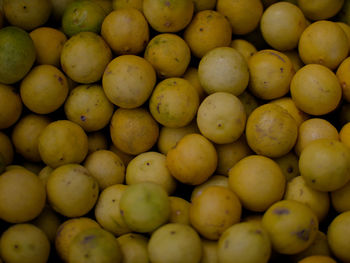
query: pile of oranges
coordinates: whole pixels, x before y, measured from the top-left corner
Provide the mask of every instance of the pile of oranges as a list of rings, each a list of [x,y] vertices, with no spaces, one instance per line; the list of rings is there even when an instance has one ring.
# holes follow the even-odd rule
[[[292,1],[258,0],[0,0],[0,215],[2,231],[0,235],[0,262],[128,262],[250,262],[284,262],[321,263],[350,262],[350,0]]]

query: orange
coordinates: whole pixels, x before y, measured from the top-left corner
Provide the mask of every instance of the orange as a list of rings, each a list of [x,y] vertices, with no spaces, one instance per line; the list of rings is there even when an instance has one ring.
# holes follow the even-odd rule
[[[193,199],[190,209],[190,224],[204,237],[211,240],[218,240],[224,231],[234,224],[238,223],[240,221],[242,209],[241,204],[235,193],[226,187],[218,186],[210,186],[203,190],[202,194]]]
[[[327,67],[332,70],[336,69],[339,64],[346,58],[349,52],[349,48],[348,39],[345,33],[341,27],[334,22],[326,20],[321,20],[313,23],[304,30],[300,37],[299,42],[298,49],[300,57],[305,64],[312,64],[314,63],[323,65]]]
[[[261,18],[260,27],[264,38],[269,45],[275,49],[282,51],[291,50],[297,47],[299,39],[302,33],[307,25],[306,20],[303,13],[298,6],[287,2],[280,2],[272,5],[267,8],[264,12]]]
[[[232,191],[236,193],[241,202],[243,207],[249,210],[257,212],[262,212],[266,210],[274,203],[282,199],[285,190],[286,180],[278,164],[271,159],[267,157],[256,155],[251,155],[242,159],[231,168],[228,175],[229,177],[229,186]]]
[[[8,128],[17,122],[17,121],[20,117],[22,112],[23,104],[20,96],[17,89],[15,87],[7,86],[9,85],[4,85],[0,83],[0,129],[4,129]]]
[[[342,90],[342,96],[346,102],[350,102],[350,78],[348,74],[346,73],[349,71],[350,67],[350,58],[346,58],[339,66],[336,72],[336,75],[340,83]]]
[[[12,84],[22,79],[30,70],[36,58],[36,53],[34,44],[29,34],[22,29],[18,27],[12,26],[8,26],[0,29],[0,83],[7,84]]]
[[[275,104],[264,104],[264,105],[257,107],[250,115],[247,120],[246,127],[246,136],[248,144],[255,153],[274,158],[280,157],[288,153],[293,148],[297,138],[298,132],[297,124],[293,117],[283,108]]]
[[[213,10],[204,10],[195,14],[190,24],[185,29],[183,37],[189,46],[193,55],[199,58],[203,57],[207,52],[217,47],[229,46],[231,42],[232,38],[232,28],[229,22],[225,17],[225,16],[218,12]]]
[[[342,97],[342,90],[337,77],[330,69],[322,65],[316,64],[309,64],[300,69],[294,76],[290,84],[290,90],[291,96],[297,107],[304,112],[308,114],[317,116],[329,113],[336,109]]]
[[[318,118],[312,118],[304,121],[299,127],[298,136],[294,149],[297,155],[299,156],[303,150],[308,144],[317,139],[326,138],[330,139],[339,140],[339,134],[336,128],[328,121],[324,119]]]
[[[154,29],[159,32],[177,32],[185,28],[190,22],[192,18],[194,10],[194,2],[186,0],[182,0],[172,1],[174,0],[167,1],[163,1],[143,0],[143,12],[148,22],[152,27]]]
[[[39,27],[34,30],[29,34],[33,41],[35,47],[36,53],[36,62],[39,64],[49,64],[60,68],[60,57],[63,46],[67,39],[67,38],[63,32],[54,28],[50,27]]]
[[[232,28],[233,34],[239,35],[243,35],[252,32],[258,25],[263,12],[263,6],[260,0],[240,0],[236,1],[226,0],[217,0],[216,10],[220,13],[227,17],[231,24]]]
[[[298,6],[299,6],[307,18],[311,20],[318,20],[327,19],[332,17],[338,13],[342,7],[344,3],[344,0],[325,0],[317,1],[301,0],[297,0]]]
[[[350,123],[348,123],[343,126],[342,127],[339,133],[340,141],[350,148]]]
[[[331,258],[333,257],[318,255],[313,255],[315,256],[311,256],[301,259],[303,260],[298,261],[298,263],[336,263],[335,259]]]
[[[118,55],[127,54],[138,54],[144,50],[149,40],[149,27],[147,21],[142,13],[138,10],[134,8],[124,8],[115,10],[108,14],[103,21],[101,29],[101,34],[112,50],[112,51]]]

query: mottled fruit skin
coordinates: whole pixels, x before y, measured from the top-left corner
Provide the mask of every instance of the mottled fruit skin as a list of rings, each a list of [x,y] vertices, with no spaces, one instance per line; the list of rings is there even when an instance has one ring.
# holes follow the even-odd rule
[[[12,84],[20,80],[28,73],[35,61],[36,55],[34,44],[28,33],[22,29],[18,27],[12,26],[1,28],[0,33],[0,83],[7,84]]]

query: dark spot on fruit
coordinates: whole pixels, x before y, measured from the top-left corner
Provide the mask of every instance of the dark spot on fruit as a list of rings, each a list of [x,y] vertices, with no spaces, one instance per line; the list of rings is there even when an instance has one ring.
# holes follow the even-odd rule
[[[259,229],[257,229],[256,228],[255,233],[261,235],[262,233],[263,232]]]
[[[136,238],[135,237],[133,234],[131,234],[128,236],[132,239]]]
[[[229,242],[230,244],[229,240],[226,240],[224,243],[224,248],[226,248],[226,250],[229,246]]]
[[[120,214],[123,216],[124,215],[124,211],[122,210],[120,210]]]
[[[283,72],[283,68],[281,66],[280,71],[282,74]]]
[[[113,204],[116,200],[114,199],[112,199]]]
[[[158,113],[160,113],[160,107],[161,103],[160,102],[158,103],[156,108],[157,108]]]
[[[179,62],[179,59],[177,58],[174,59],[176,60],[174,61]]]
[[[169,21],[168,21],[164,23],[165,28],[166,27],[170,27],[172,23]]]
[[[316,182],[316,179],[312,179],[311,182],[314,183]]]
[[[202,32],[204,29],[202,28],[198,28],[200,29],[198,30]]]
[[[97,186],[98,185],[94,182],[92,186],[92,189],[95,189]]]
[[[287,208],[279,207],[277,209],[276,207],[273,211],[273,213],[278,214],[276,215],[280,215],[289,214],[289,210]]]
[[[86,236],[82,241],[83,244],[85,244],[89,242],[91,240],[95,238],[95,236],[93,235],[88,235],[90,236]]]
[[[148,166],[151,164],[148,162],[145,164]]]
[[[84,256],[85,258],[89,258],[89,254],[85,254]]]
[[[299,196],[302,196],[303,194],[303,189],[300,189],[299,192]]]
[[[287,169],[288,174],[289,173],[292,173],[294,170],[292,166],[289,166]]]
[[[170,2],[168,1],[166,1],[165,4],[168,8],[170,6]]]
[[[177,232],[175,231],[171,231],[170,234],[173,235]]]
[[[229,213],[229,211],[227,210],[225,210],[225,214],[228,215]]]
[[[83,115],[81,117],[80,115],[80,119],[83,121],[86,121],[86,117]]]
[[[269,54],[273,55],[280,59],[281,61],[285,62],[285,60],[278,54],[274,52],[268,51],[266,52],[271,53]]]
[[[301,229],[303,230],[298,231],[295,233],[299,239],[303,240],[304,241],[308,241],[310,236],[310,230],[305,229]]]
[[[222,125],[220,122],[218,125],[219,129]]]
[[[19,245],[15,244],[14,247],[16,249],[20,248],[19,247]]]
[[[58,160],[63,161],[65,159],[62,157]]]
[[[25,6],[24,4],[23,9],[26,10],[27,8],[26,4]]]

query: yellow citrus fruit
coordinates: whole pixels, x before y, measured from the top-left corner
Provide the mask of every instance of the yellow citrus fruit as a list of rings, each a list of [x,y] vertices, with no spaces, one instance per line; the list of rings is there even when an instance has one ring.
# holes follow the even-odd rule
[[[107,150],[109,145],[108,139],[102,131],[98,131],[94,132],[88,133],[88,154],[98,150]]]
[[[146,110],[142,108],[127,109],[119,108],[114,113],[110,122],[110,134],[112,142],[115,146],[123,152],[128,154],[135,155],[146,151],[152,148],[155,144],[159,135],[159,128],[157,122],[153,118],[151,114]]]
[[[68,262],[73,263],[78,263],[83,261],[88,263],[91,262],[113,262],[120,263],[122,259],[122,254],[118,243],[114,235],[107,231],[101,228],[90,228],[82,230],[71,242],[68,253]]]
[[[207,52],[217,47],[229,46],[232,40],[232,28],[229,22],[225,17],[225,16],[216,11],[212,10],[204,10],[195,14],[190,24],[185,29],[183,37],[189,46],[194,56],[200,58],[204,56]]]
[[[339,213],[344,212],[350,210],[349,202],[350,194],[350,182],[349,182],[339,189],[335,190],[330,193],[332,205],[335,210]]]
[[[193,67],[189,66],[185,72],[183,76],[184,79],[188,80],[198,93],[200,101],[201,102],[206,96],[207,95],[204,90],[200,83],[198,73],[198,69],[195,67]]]
[[[201,184],[194,187],[191,194],[191,201],[198,196],[201,195],[204,190],[209,187],[213,185],[227,187],[227,188],[229,187],[228,178],[227,176],[221,175],[212,175],[208,180]]]
[[[151,236],[149,240],[148,247],[148,253],[150,262],[177,262],[190,263],[199,262],[201,258],[202,252],[202,245],[200,237],[198,233],[190,226],[184,224],[174,223],[169,223],[162,226],[155,231]]]
[[[288,153],[293,148],[297,138],[298,130],[297,124],[293,117],[283,108],[275,104],[264,104],[264,105],[257,107],[250,115],[247,120],[246,127],[246,137],[248,144],[252,150],[258,154],[265,155],[272,158],[280,157]]]
[[[298,262],[302,259],[306,257],[316,255],[331,256],[331,253],[326,234],[323,232],[319,230],[316,235],[316,237],[313,243],[307,248],[301,252],[296,254],[292,255],[292,261],[294,262]]]
[[[243,105],[235,95],[227,92],[216,92],[207,96],[200,105],[197,112],[197,125],[202,135],[203,135],[215,143],[220,144],[232,143],[238,139],[243,133],[246,121],[246,113]]]
[[[217,0],[193,0],[194,4],[194,12],[196,13],[200,11],[207,10],[214,10],[216,5]]]
[[[110,48],[101,36],[92,32],[80,32],[67,40],[64,45],[61,54],[60,60],[62,69],[73,81],[84,84],[87,84],[99,81],[104,73],[105,68],[112,58],[112,53]]]
[[[70,37],[78,33],[87,31],[92,32],[99,34],[101,30],[101,26],[106,14],[102,7],[94,1],[81,0],[77,0],[68,4],[63,13],[62,20],[62,31],[69,37]]]
[[[290,84],[290,90],[292,98],[298,108],[308,114],[319,116],[329,113],[337,107],[342,97],[342,89],[336,75],[329,69],[323,65],[315,64],[309,64],[300,69],[294,76]]]
[[[135,155],[127,153],[122,151],[118,148],[112,143],[109,148],[109,150],[110,150],[117,154],[122,160],[125,166],[127,166],[130,161],[135,157]]]
[[[339,134],[340,141],[350,148],[350,123],[348,123],[342,126],[340,131]]]
[[[213,185],[215,186],[210,186],[203,190],[202,194],[193,199],[190,209],[190,222],[194,229],[204,237],[204,238],[212,240],[218,240],[222,234],[226,229],[240,221],[242,209],[241,204],[235,193],[226,187]]]
[[[94,214],[97,221],[102,227],[113,234],[119,236],[131,232],[131,229],[127,225],[122,217],[119,204],[120,204],[120,199],[124,192],[128,186],[124,184],[114,184],[104,189],[100,194],[97,202],[94,209]]]
[[[218,242],[217,241],[209,240],[202,238],[202,254],[201,263],[207,263],[218,262],[218,258],[217,247]]]
[[[252,32],[258,25],[263,12],[263,6],[260,0],[240,0],[236,1],[226,0],[217,0],[216,10],[222,14],[227,17],[231,24],[232,28],[233,34],[239,35],[243,35]]]
[[[38,145],[39,153],[44,163],[54,168],[64,164],[73,163],[78,163],[82,162],[85,158],[87,154],[88,148],[88,141],[87,136],[83,129],[77,124],[68,120],[58,120],[52,122],[44,128],[39,137],[38,141]]]
[[[267,49],[266,50],[262,50],[256,53],[249,59],[248,64],[250,75],[249,89],[253,95],[261,99],[268,100],[275,99],[283,96],[287,94],[289,90],[290,83],[294,75],[294,69],[292,64],[288,57],[279,51]]]
[[[217,166],[217,153],[213,144],[201,134],[187,134],[181,139],[178,142],[175,147],[169,150],[166,157],[166,164],[171,174],[179,181],[186,184],[194,185],[198,185],[206,181],[214,172]]]
[[[305,180],[303,176],[297,176],[289,181],[287,184],[283,200],[295,200],[305,204],[311,208],[314,212],[318,218],[320,223],[327,215],[330,207],[330,201],[328,193],[319,191],[312,188],[307,185]]]
[[[271,253],[271,242],[267,231],[263,228],[261,224],[254,222],[240,222],[229,227],[222,235],[218,241],[217,250],[219,262],[226,263],[232,262],[233,257],[237,263],[242,263],[246,262],[255,263],[266,263],[269,261]]]
[[[302,33],[307,26],[306,20],[303,13],[298,6],[287,2],[280,2],[272,5],[267,8],[264,12],[261,18],[260,26],[263,36],[265,40],[269,45],[275,49],[282,51],[291,50],[298,46],[299,39]]]
[[[247,117],[252,113],[252,111],[256,108],[261,104],[256,97],[251,94],[247,88],[243,93],[238,96],[238,97],[241,101],[245,109],[245,110]]]
[[[4,129],[8,128],[17,122],[21,115],[23,106],[22,101],[17,89],[13,87],[6,85],[0,83],[0,129]]]
[[[64,111],[68,120],[72,121],[80,125],[84,130],[88,132],[97,131],[102,129],[107,126],[111,118],[114,111],[114,106],[110,101],[105,94],[103,89],[101,85],[95,85],[80,85],[71,90],[64,104]]]
[[[142,10],[143,0],[112,0],[112,6],[114,10],[125,8],[134,8],[142,12]]]
[[[107,65],[102,78],[102,85],[106,96],[111,102],[119,107],[126,108],[135,108],[143,105],[150,96],[156,83],[156,71],[148,61],[141,57],[133,55],[121,55],[114,59]]]
[[[347,37],[345,33],[341,28],[341,27],[334,22],[326,20],[323,20],[314,22],[304,30],[299,39],[298,49],[300,57],[305,64],[320,64],[325,66],[332,70],[336,69],[341,62],[346,58],[349,52],[349,46]]]
[[[344,0],[328,0],[314,1],[302,0],[298,0],[297,3],[307,18],[313,20],[318,20],[327,19],[332,17],[338,13],[342,7],[344,3]]]
[[[25,76],[20,85],[20,94],[24,105],[33,112],[40,114],[47,114],[53,112],[59,108],[63,104],[66,99],[68,95],[69,88],[68,84],[67,79],[63,72],[54,66],[50,65],[39,65],[35,67]]]
[[[305,147],[311,142],[315,140],[325,138],[330,139],[339,140],[339,134],[336,128],[328,121],[324,119],[318,118],[312,118],[304,121],[299,127],[298,136],[294,149],[297,155],[299,156]]]
[[[166,156],[158,152],[150,151],[152,152],[147,152],[141,153],[131,160],[128,165],[126,171],[125,180],[126,184],[130,185],[142,182],[153,182],[158,184],[162,186],[166,192],[170,195],[175,191],[176,187],[176,180],[172,176],[169,171],[166,165]]]
[[[332,220],[328,226],[327,236],[329,245],[332,253],[336,256],[335,257],[343,262],[350,262],[350,253],[348,249],[348,245],[350,241],[350,233],[349,229],[350,219],[350,210],[339,214]]]
[[[250,58],[250,57],[254,55],[257,51],[256,47],[250,42],[244,39],[233,39],[231,43],[231,47],[234,48],[245,58],[245,59],[247,63]]]
[[[43,263],[47,262],[49,257],[51,248],[50,243],[44,232],[40,229],[32,224],[28,223],[24,224],[16,224],[11,226],[4,231],[1,236],[0,244],[1,258],[6,262],[20,263],[18,262],[39,263]]]
[[[313,256],[311,256],[304,258],[297,263],[336,263],[335,259],[329,256],[315,255]]]
[[[39,228],[44,232],[51,243],[53,243],[55,239],[57,230],[61,223],[61,219],[57,213],[49,206],[45,206],[45,207],[38,217],[35,218],[31,223]]]
[[[48,166],[46,166],[39,171],[38,176],[40,180],[41,180],[45,187],[46,190],[46,186],[48,178],[53,170],[54,170],[53,168],[47,165]]]
[[[314,189],[325,192],[339,189],[345,185],[350,179],[350,149],[345,145],[337,140],[331,139],[318,139],[308,144],[300,154],[299,165],[301,176],[303,176],[307,185]]]
[[[342,28],[347,37],[349,45],[350,48],[350,26],[348,24],[341,22],[336,22],[338,26],[339,25]]]
[[[176,78],[168,78],[158,83],[153,91],[149,101],[149,110],[155,120],[164,126],[174,128],[186,126],[194,119],[199,105],[199,97],[197,92],[190,82],[182,78]]]
[[[247,86],[250,78],[247,63],[241,54],[235,49],[231,47],[217,47],[207,52],[201,59],[198,66],[198,72],[199,80],[204,90],[209,94],[216,92],[229,92],[236,96],[237,96],[243,93]]]
[[[149,258],[147,249],[148,241],[149,239],[143,235],[135,233],[128,233],[118,237],[117,240],[118,243],[121,251],[122,257],[123,262],[128,263],[136,262],[143,263],[147,263],[149,262]]]
[[[161,226],[167,223],[169,219],[171,210],[170,207],[170,201],[167,193],[162,186],[153,182],[140,182],[140,183],[129,185],[121,196],[119,205],[122,216],[126,224],[133,232],[146,233],[152,232]]]
[[[309,118],[309,115],[302,111],[296,106],[294,101],[289,97],[283,97],[271,101],[268,103],[273,103],[278,105],[287,110],[290,115],[294,118],[297,123],[298,127],[306,120]]]
[[[218,162],[216,172],[219,174],[228,176],[229,171],[238,161],[247,156],[252,154],[253,152],[248,145],[246,139],[244,135],[241,136],[241,137],[232,143],[224,144],[216,144],[215,147],[217,152],[218,158]]]
[[[190,49],[188,45],[182,38],[175,34],[167,33],[159,34],[152,38],[146,47],[144,54],[144,58],[153,66],[157,73],[161,78],[176,77],[182,76],[185,72],[190,62],[191,57],[191,53]]]
[[[125,178],[125,166],[119,156],[113,152],[109,150],[97,150],[87,156],[84,162],[84,166],[97,181],[99,185],[99,189],[102,190],[112,185],[116,184],[123,183]]]
[[[337,77],[340,83],[342,90],[343,97],[345,101],[350,102],[350,78],[347,73],[349,71],[350,67],[350,58],[346,58],[339,66],[337,69],[336,74]]]
[[[37,175],[23,168],[15,168],[1,174],[0,179],[0,216],[4,221],[12,223],[22,223],[33,219],[39,215],[44,208],[46,199],[46,193],[45,188],[41,181],[37,176]]]
[[[39,27],[30,32],[29,34],[33,41],[35,47],[36,53],[36,62],[39,64],[47,64],[52,65],[58,67],[60,66],[60,59],[61,53],[63,46],[67,39],[66,35],[61,31],[51,27]]]
[[[297,50],[295,48],[294,50],[284,51],[283,54],[284,54],[289,58],[293,65],[294,71],[296,72],[301,68],[305,65],[304,64],[301,59]]]
[[[148,22],[152,28],[159,32],[177,32],[185,28],[190,22],[192,18],[194,10],[194,2],[186,0],[168,1],[163,1],[143,0],[143,12]]]
[[[86,168],[78,164],[65,164],[53,170],[48,179],[46,187],[48,200],[52,208],[59,213],[67,217],[79,217],[88,213],[93,207],[97,201],[99,190],[98,182],[90,173]]]
[[[33,114],[29,114],[22,117],[15,125],[11,135],[13,145],[14,145],[16,152],[22,156],[27,160],[35,162],[41,161],[41,157],[39,153],[38,146],[38,139],[41,133],[44,129],[51,121],[47,116]]]
[[[189,211],[191,204],[186,200],[180,197],[174,196],[169,196],[170,204],[171,211],[169,219],[169,223],[180,223],[190,225],[189,212]]]
[[[274,203],[282,199],[285,190],[286,180],[284,175],[278,164],[268,157],[256,155],[251,155],[242,159],[231,168],[229,172],[229,186],[232,191],[235,192],[241,202],[243,207],[254,212],[262,212],[266,210]]]
[[[275,203],[264,213],[262,220],[262,225],[268,232],[272,245],[273,250],[281,254],[285,254],[289,255],[296,254],[304,250],[314,242],[318,231],[318,221],[317,217],[309,207],[297,201],[291,200],[283,200]]]
[[[3,167],[4,166],[10,165],[12,163],[14,156],[14,147],[13,143],[14,143],[7,134],[1,131],[0,132],[0,154]],[[0,171],[2,172],[1,168]]]
[[[195,120],[189,124],[185,126],[177,128],[172,128],[164,126],[163,125],[160,129],[159,137],[157,143],[158,150],[162,153],[166,155],[169,150],[174,147],[181,138],[188,134],[195,133],[199,133],[199,131]]]
[[[280,157],[272,159],[280,166],[280,167],[288,183],[288,181],[301,174],[300,173],[298,163],[298,156],[292,151]]]
[[[23,1],[19,0],[3,0],[3,8],[4,14],[7,20],[11,25],[19,27],[25,30],[31,30],[44,24],[47,22],[51,13],[52,7],[51,1],[47,0],[30,0],[32,1],[27,0]]]
[[[22,29],[14,26],[8,26],[0,29],[0,83],[7,84],[12,84],[22,79],[30,70],[33,65],[36,58],[36,54],[35,47],[33,41],[28,33]]]
[[[101,29],[101,34],[110,47],[117,55],[128,54],[137,54],[143,51],[147,44],[149,40],[149,27],[147,22],[141,11],[134,8],[121,8],[113,11],[107,15],[103,21]],[[118,30],[114,29],[118,28]]]
[[[82,231],[86,229],[93,228],[100,228],[100,225],[94,220],[90,218],[86,217],[79,217],[65,220],[58,228],[55,240],[55,248],[57,252],[60,257],[64,262],[68,262],[68,258],[69,248],[71,243],[76,236]]]

